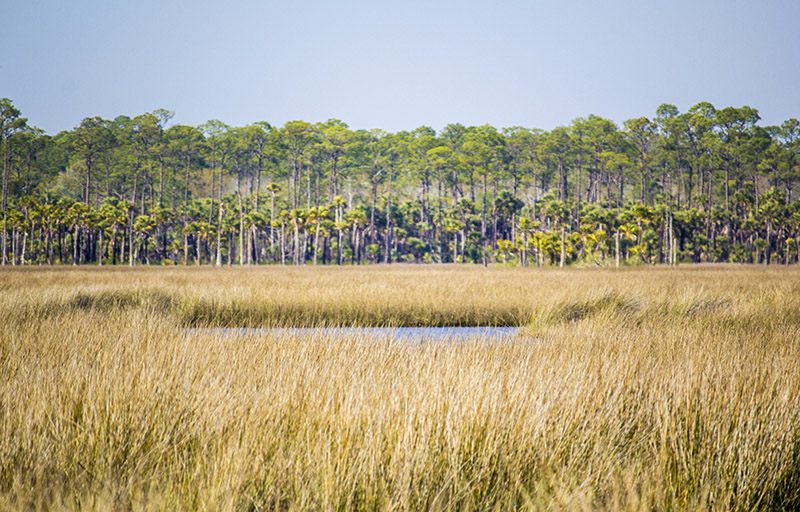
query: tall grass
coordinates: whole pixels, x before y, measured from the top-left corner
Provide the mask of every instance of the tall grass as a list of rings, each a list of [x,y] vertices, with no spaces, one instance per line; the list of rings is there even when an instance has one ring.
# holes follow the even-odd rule
[[[798,509],[800,496],[800,270],[735,267],[606,271],[373,267],[368,269],[140,270],[85,270],[7,271],[0,278],[0,509],[151,510],[509,509],[714,510]],[[224,334],[184,328],[194,325],[300,325],[288,312],[311,324],[354,325],[375,318],[380,325],[406,325],[437,317],[449,324],[480,324],[499,317],[526,327],[519,339],[419,345],[366,336],[297,335],[286,331]]]

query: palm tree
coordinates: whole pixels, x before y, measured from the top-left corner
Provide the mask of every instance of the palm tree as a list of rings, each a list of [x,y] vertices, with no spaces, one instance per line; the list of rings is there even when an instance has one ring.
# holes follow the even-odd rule
[[[317,265],[318,259],[319,238],[321,227],[321,221],[327,219],[329,215],[329,209],[323,205],[317,208],[311,208],[308,213],[308,221],[309,225],[313,224],[314,237],[313,260],[314,265]]]
[[[784,199],[784,195],[778,190],[773,188],[763,196],[763,200],[758,212],[758,216],[762,222],[766,225],[766,238],[765,257],[764,264],[769,264],[773,229],[780,226],[785,216]]]
[[[7,221],[12,231],[12,254],[11,261],[12,265],[17,265],[18,258],[18,254],[20,254],[19,240],[21,232],[24,232],[26,228],[26,220],[22,213],[18,210],[11,210],[7,212]],[[22,248],[22,263],[24,266],[24,245]],[[26,238],[24,235],[23,239]]]
[[[252,228],[252,234],[253,246],[251,250],[252,253],[255,257],[256,264],[260,264],[261,260],[262,251],[260,243],[260,233],[266,233],[267,228],[272,229],[270,222],[266,218],[265,212],[252,212],[248,215]]]
[[[353,251],[351,262],[360,264],[361,260],[361,238],[363,238],[363,230],[367,225],[367,215],[362,209],[356,208],[349,213],[346,219],[352,228],[351,240]]]
[[[164,225],[171,223],[174,218],[172,211],[166,208],[157,206],[151,209],[150,214],[154,220],[157,237],[157,242],[161,244],[157,248],[158,256],[159,260],[166,258],[166,233],[164,229]]]
[[[134,206],[132,202],[124,199],[117,203],[121,219],[119,217],[117,222],[122,230],[122,241],[120,251],[120,261],[124,263],[125,259],[126,239],[130,242],[128,245],[130,254],[132,254],[132,244],[133,238],[131,233],[133,232],[132,225],[132,221],[134,213]]]
[[[636,242],[640,233],[641,233],[641,228],[637,224],[631,223],[627,223],[622,225],[618,228],[618,232],[625,241],[626,242],[625,249],[625,261],[627,262],[629,258],[630,252],[630,242]]]
[[[88,210],[88,205],[81,202],[76,202],[70,207],[69,212],[71,223],[74,230],[73,241],[73,265],[78,265],[80,261],[79,247],[80,231],[83,224],[83,216]]]
[[[118,206],[118,200],[111,198],[107,198],[101,206],[100,212],[106,220],[106,225],[111,231],[111,237],[109,250],[112,265],[116,265],[116,253],[117,235],[120,227],[124,227],[125,223],[125,217],[122,211]]]
[[[139,250],[141,250],[141,259],[143,263],[149,264],[149,259],[147,255],[147,243],[150,236],[157,227],[157,221],[152,215],[142,214],[135,218],[133,227],[136,234],[140,241],[139,247],[135,249],[135,254],[134,259],[139,259]]]
[[[464,222],[458,219],[448,218],[445,221],[445,233],[453,235],[453,263],[457,262],[458,258],[458,237],[459,233],[461,233],[465,226]]]
[[[270,250],[274,257],[275,234],[274,231],[276,225],[275,216],[275,197],[276,193],[280,192],[281,188],[279,184],[273,182],[268,185],[267,189],[271,194],[271,208],[270,212],[271,216],[270,221]]]
[[[528,218],[523,216],[519,218],[519,224],[522,235],[521,265],[524,267],[528,267],[527,257],[528,239],[528,235],[529,231],[533,228],[533,222]]]
[[[255,236],[255,226],[258,221],[256,211],[245,215],[241,219],[241,229],[243,233],[248,233],[246,251],[240,242],[240,265],[245,265],[245,259],[247,265],[250,266],[253,252],[253,243]]]
[[[40,205],[35,201],[32,198],[28,208],[28,216],[30,233],[31,247],[31,264],[35,260],[41,266],[43,257],[42,254],[42,232],[44,228],[44,221]],[[36,234],[38,230],[38,241]]]
[[[55,217],[58,213],[58,208],[54,205],[44,203],[39,206],[39,214],[41,222],[41,227],[44,232],[43,259],[47,260],[48,264],[53,265],[53,247],[52,240],[53,222]],[[102,237],[101,239],[101,247],[102,245]]]
[[[341,195],[336,195],[331,202],[331,207],[335,208],[335,224],[337,231],[338,242],[337,245],[337,264],[342,265],[342,245],[343,241],[342,236],[342,231],[348,227],[347,223],[343,221],[342,207],[346,205],[346,202]]]
[[[301,264],[301,252],[302,254],[302,263],[305,264],[305,255],[303,251],[301,251],[300,240],[300,229],[305,227],[306,219],[306,212],[301,209],[294,208],[289,213],[289,218],[292,223],[294,235],[293,254],[293,264],[297,266]]]
[[[497,244],[498,248],[497,251],[501,256],[505,265],[513,254],[514,246],[513,241],[506,240],[497,240]]]
[[[585,234],[584,238],[587,256],[593,259],[595,263],[600,264],[597,260],[597,251],[599,251],[601,261],[605,261],[605,243],[607,239],[607,235],[604,229],[600,228],[590,233]]]
[[[195,221],[187,224],[185,229],[186,235],[192,235],[195,239],[195,245],[197,265],[202,265],[202,254],[201,250],[203,241],[207,243],[214,233],[212,226],[208,222],[202,221]]]
[[[551,219],[552,223],[560,228],[560,235],[561,239],[559,267],[563,267],[566,259],[566,232],[564,224],[569,218],[569,210],[562,201],[552,200],[546,204],[544,214]]]
[[[281,265],[285,265],[285,253],[286,255],[285,246],[285,240],[286,224],[290,216],[289,212],[287,210],[283,210],[278,214],[279,220],[272,224],[276,226],[274,227],[280,226],[280,257]]]
[[[542,232],[534,232],[531,238],[531,244],[534,248],[535,253],[536,257],[536,264],[538,268],[544,266],[544,256],[547,238],[546,233]]]
[[[106,231],[111,225],[110,221],[104,211],[101,208],[93,210],[90,218],[91,226],[98,232],[99,238],[98,242],[99,250],[97,256],[97,261],[99,266],[102,266],[105,253],[105,236]]]

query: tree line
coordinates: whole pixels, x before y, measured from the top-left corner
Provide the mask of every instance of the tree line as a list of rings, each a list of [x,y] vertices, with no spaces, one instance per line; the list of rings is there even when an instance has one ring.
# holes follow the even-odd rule
[[[323,123],[292,121],[279,128],[264,122],[234,128],[214,119],[198,126],[169,125],[174,113],[163,108],[134,117],[85,118],[72,130],[50,135],[28,123],[9,98],[0,99],[0,157],[2,161],[2,265],[81,264],[348,264],[406,262],[501,263],[528,266],[583,264],[618,265],[645,263],[713,262],[788,263],[800,262],[800,203],[793,195],[800,168],[800,123],[792,118],[777,126],[760,126],[758,111],[748,106],[717,109],[705,101],[682,113],[673,105],[660,105],[653,118],[633,118],[620,125],[593,114],[552,130],[449,124],[439,132],[424,126],[411,131],[354,130],[335,118]]]

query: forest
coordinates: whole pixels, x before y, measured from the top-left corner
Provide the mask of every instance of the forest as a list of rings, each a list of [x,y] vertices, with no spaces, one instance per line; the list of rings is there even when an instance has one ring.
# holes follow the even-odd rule
[[[550,130],[450,124],[438,132],[424,125],[412,131],[353,130],[338,119],[316,124],[295,120],[278,127],[262,121],[236,128],[214,119],[198,126],[170,124],[175,112],[159,109],[133,117],[86,117],[72,130],[50,135],[32,125],[7,97],[0,100],[0,157],[2,161],[2,265],[111,264],[253,265],[258,264],[470,263],[530,266],[671,264],[709,262],[788,264],[800,261],[800,203],[792,193],[800,174],[800,123],[792,117],[778,126],[761,126],[758,111],[748,106],[720,108],[703,101],[683,113],[670,103],[659,106],[653,116],[627,120],[621,126],[594,114]]]

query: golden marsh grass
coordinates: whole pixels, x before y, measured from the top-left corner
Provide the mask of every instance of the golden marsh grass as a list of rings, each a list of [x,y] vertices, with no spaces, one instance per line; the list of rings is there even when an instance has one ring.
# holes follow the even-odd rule
[[[16,269],[0,273],[0,509],[149,510],[347,510],[356,509],[715,510],[796,509],[800,504],[800,270],[794,268],[716,267],[553,270],[399,266],[362,268],[146,269]],[[407,344],[369,337],[259,332],[219,334],[186,326],[367,325],[525,325],[520,338],[498,342],[469,340],[457,343]]]

